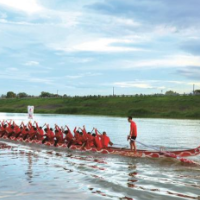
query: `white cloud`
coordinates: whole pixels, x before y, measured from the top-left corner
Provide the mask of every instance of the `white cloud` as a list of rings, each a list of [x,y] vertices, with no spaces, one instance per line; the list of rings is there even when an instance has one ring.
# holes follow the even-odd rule
[[[170,80],[136,80],[134,81],[129,81],[115,82],[108,85],[110,85],[121,88],[133,88],[150,89],[168,90],[172,89],[171,88],[171,87],[175,88],[180,87],[180,84],[184,86],[187,86],[195,84],[196,86],[200,86],[200,82],[193,82]]]
[[[124,67],[127,68],[149,67],[153,68],[168,67],[185,67],[187,66],[200,67],[200,58],[199,56],[187,55],[173,55],[171,56],[167,56],[161,59],[154,59],[138,61],[134,62],[130,61],[126,61]]]
[[[35,61],[29,61],[27,62],[23,65],[30,66],[35,66],[39,65],[39,62]]]
[[[72,57],[74,58],[70,58],[70,62],[75,63],[88,63],[94,61],[94,58],[80,58]]]
[[[172,34],[178,31],[177,27],[173,26],[161,25],[157,26],[156,26],[154,31],[156,35],[163,36],[167,35]]]
[[[139,48],[129,47],[117,46],[117,43],[122,43],[129,44],[134,43],[130,40],[126,39],[115,39],[105,38],[101,38],[96,40],[83,42],[79,44],[73,45],[71,46],[73,47],[57,47],[57,50],[70,51],[83,51],[100,52],[114,52],[131,51],[143,51],[143,50]]]
[[[17,10],[25,12],[29,14],[32,14],[38,12],[42,10],[42,7],[38,4],[36,0],[0,0],[0,4],[7,7]]]
[[[117,18],[113,18],[115,19],[113,20],[116,24],[117,23],[124,25],[136,27],[142,25],[140,23],[135,21],[132,19]]]
[[[113,85],[117,87],[126,88],[135,88],[133,87],[138,88],[149,89],[153,89],[153,87],[149,84],[144,83],[130,82],[115,82]]]
[[[75,79],[82,78],[84,76],[80,75],[67,75],[66,78],[71,79]]]
[[[87,73],[75,75],[67,75],[66,78],[71,79],[76,79],[86,77],[90,77],[103,75],[100,73],[93,73],[89,72]]]

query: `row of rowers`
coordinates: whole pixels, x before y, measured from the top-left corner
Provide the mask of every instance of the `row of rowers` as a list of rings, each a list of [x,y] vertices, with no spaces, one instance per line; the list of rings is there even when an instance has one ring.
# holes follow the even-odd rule
[[[17,138],[21,138],[24,140],[28,139],[31,140],[39,140],[43,143],[49,142],[54,144],[54,146],[57,146],[58,142],[60,144],[67,144],[69,148],[72,145],[82,145],[82,146],[87,148],[94,147],[101,149],[102,148],[107,148],[110,144],[112,147],[113,143],[109,140],[111,139],[106,135],[106,132],[99,134],[98,130],[95,127],[91,132],[87,132],[85,126],[82,127],[84,128],[79,128],[75,127],[73,131],[75,135],[73,135],[68,126],[65,126],[65,128],[59,126],[55,124],[55,129],[50,128],[48,124],[45,124],[42,128],[40,125],[39,127],[37,122],[32,123],[30,122],[26,125],[22,122],[19,126],[13,121],[8,122],[2,121],[0,127],[0,137],[7,136],[8,138],[13,137]],[[92,132],[95,131],[95,133]]]

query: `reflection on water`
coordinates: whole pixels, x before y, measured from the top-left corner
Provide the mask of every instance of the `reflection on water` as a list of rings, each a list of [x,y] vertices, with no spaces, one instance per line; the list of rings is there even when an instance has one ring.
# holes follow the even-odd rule
[[[0,199],[30,200],[35,199],[89,199],[93,200],[104,199],[137,200],[158,199],[169,200],[178,199],[200,199],[200,169],[194,166],[184,165],[170,158],[156,159],[132,158],[121,157],[114,155],[103,155],[96,153],[88,153],[72,151],[57,151],[52,148],[41,149],[35,146],[24,146],[17,144],[0,142]],[[139,140],[149,144],[154,144],[172,148],[194,147],[199,145],[200,141],[199,129],[198,125],[200,121],[180,120],[137,119],[139,130]],[[63,116],[39,115],[35,117],[42,125],[45,121],[53,125],[56,121],[59,125],[68,124],[72,127],[78,122],[81,125],[91,126],[91,122],[102,130],[106,129],[114,142],[127,145],[126,137],[129,126],[125,118],[117,118],[73,116]],[[25,118],[22,114],[20,117],[16,115],[4,115],[3,118],[13,118],[20,121]],[[200,156],[193,158],[200,161]],[[192,139],[193,135],[196,139]]]

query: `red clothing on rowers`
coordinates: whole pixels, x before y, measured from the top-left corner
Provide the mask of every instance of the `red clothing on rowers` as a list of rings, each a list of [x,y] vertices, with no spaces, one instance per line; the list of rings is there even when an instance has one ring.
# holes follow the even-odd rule
[[[53,130],[52,132],[49,128],[47,131],[48,142],[49,141],[50,142],[54,142],[54,138],[55,136],[53,132]]]
[[[55,136],[58,141],[58,143],[63,143],[64,141],[63,134],[61,130],[57,130],[59,131],[55,134]]]
[[[131,120],[130,124],[131,136],[133,136],[137,137],[137,127],[135,122]]]
[[[94,141],[94,142],[96,146],[96,147],[101,149],[102,147],[101,139],[99,134],[98,133],[96,129],[95,131],[96,135]]]
[[[17,133],[21,132],[21,128],[20,130],[19,126],[15,126],[14,131],[16,133]]]
[[[76,131],[76,127],[75,126],[74,133],[74,139],[75,137],[74,143],[77,144],[81,145],[82,143],[82,136]]]
[[[88,134],[88,143],[89,147],[93,147],[94,145],[94,137],[92,135]]]
[[[6,129],[7,134],[8,133],[10,133],[14,132],[14,129],[11,128],[11,126],[8,126]]]
[[[110,138],[106,135],[102,135],[101,138],[102,147],[105,148],[107,148],[110,141]]]
[[[43,129],[39,128],[38,131],[38,132],[40,136],[44,136],[44,132]]]
[[[83,135],[82,136],[82,141],[83,143],[87,141],[88,139],[88,135],[85,129],[85,127],[82,131]]]
[[[25,127],[24,127],[21,132],[22,137],[23,137],[29,133],[29,131],[27,131]]]

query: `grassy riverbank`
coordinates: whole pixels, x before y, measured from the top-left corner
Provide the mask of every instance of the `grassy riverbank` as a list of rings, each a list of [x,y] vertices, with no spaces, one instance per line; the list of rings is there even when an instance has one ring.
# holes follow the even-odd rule
[[[35,113],[41,113],[64,114],[76,114],[99,115],[122,116],[134,115],[132,116],[136,117],[140,117],[145,118],[145,117],[154,118],[177,118],[200,119],[200,96],[140,96],[136,97],[106,97],[102,98],[94,97],[81,97],[53,98],[41,98],[19,99],[0,99],[0,112],[6,112],[27,113],[27,105],[35,105]]]

